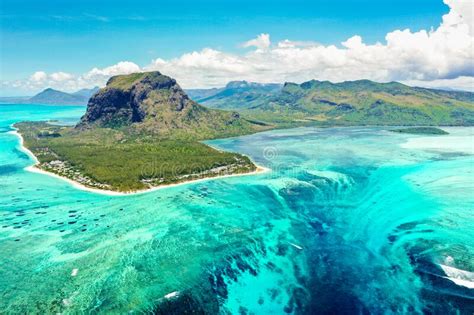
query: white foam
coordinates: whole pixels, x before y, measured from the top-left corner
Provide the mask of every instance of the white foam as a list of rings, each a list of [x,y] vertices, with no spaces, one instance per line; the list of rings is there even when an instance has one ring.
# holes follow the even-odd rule
[[[62,300],[64,306],[68,307],[71,306],[72,302],[71,299],[66,299],[68,298]]]
[[[326,170],[306,170],[307,173],[321,177],[328,178],[326,179],[332,180],[340,184],[341,185],[348,185],[350,186],[354,184],[354,183],[353,179],[344,174],[337,172]]]
[[[177,297],[179,295],[179,291],[175,291],[173,292],[172,292],[168,294],[165,295],[164,298],[169,299]]]
[[[79,269],[75,268],[73,270],[72,268],[71,276],[74,277],[78,274],[78,270]]]
[[[450,280],[456,284],[460,286],[463,286],[472,289],[474,289],[474,272],[459,269],[449,266],[441,264],[438,265],[443,269],[443,270],[447,277],[445,277],[445,278]]]

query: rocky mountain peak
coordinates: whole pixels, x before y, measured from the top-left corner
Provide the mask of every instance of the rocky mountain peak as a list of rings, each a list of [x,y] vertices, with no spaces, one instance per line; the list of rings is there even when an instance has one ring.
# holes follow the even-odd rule
[[[106,87],[100,90],[92,96],[88,103],[86,114],[82,117],[78,127],[83,127],[91,125],[96,125],[106,127],[118,127],[141,122],[148,118],[156,116],[157,112],[172,111],[180,112],[193,103],[188,97],[175,80],[158,72],[145,72],[111,77],[108,81]]]
[[[192,137],[193,140],[241,134],[260,127],[240,117],[239,113],[210,109],[198,104],[188,97],[175,80],[158,72],[145,72],[117,76],[110,78],[106,86],[94,94],[89,100],[86,112],[76,127],[77,131],[97,128],[107,128],[122,129],[127,132],[148,136],[179,137]]]

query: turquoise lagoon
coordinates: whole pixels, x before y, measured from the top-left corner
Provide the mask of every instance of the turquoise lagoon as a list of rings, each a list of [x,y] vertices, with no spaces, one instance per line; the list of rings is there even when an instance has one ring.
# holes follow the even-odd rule
[[[24,105],[0,105],[0,314],[48,313],[136,313],[181,314],[193,309],[196,313],[248,314],[383,314],[408,313],[473,314],[474,308],[474,128],[444,128],[451,133],[446,136],[426,136],[391,133],[382,128],[304,128],[272,131],[237,138],[209,141],[213,146],[246,154],[273,171],[252,176],[225,178],[193,183],[136,195],[110,196],[79,190],[63,180],[23,170],[34,162],[21,150],[18,137],[11,133],[11,124],[24,120],[51,120],[67,124],[77,122],[85,107]]]

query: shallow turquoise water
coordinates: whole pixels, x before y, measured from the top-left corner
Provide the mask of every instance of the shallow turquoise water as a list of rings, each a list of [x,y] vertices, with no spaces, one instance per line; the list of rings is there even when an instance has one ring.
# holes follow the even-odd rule
[[[111,197],[78,190],[61,180],[23,170],[33,162],[19,147],[18,138],[9,132],[11,123],[23,120],[57,120],[61,123],[74,123],[86,108],[27,105],[0,105],[0,313],[125,313],[130,311],[180,314],[187,309],[236,314],[318,313],[323,314],[348,313],[415,313],[472,314],[474,310],[474,128],[447,128],[450,136],[434,137],[394,134],[379,128],[305,128],[267,132],[239,138],[211,141],[211,145],[248,154],[258,163],[272,168],[271,172],[258,175],[205,181],[138,195]]]

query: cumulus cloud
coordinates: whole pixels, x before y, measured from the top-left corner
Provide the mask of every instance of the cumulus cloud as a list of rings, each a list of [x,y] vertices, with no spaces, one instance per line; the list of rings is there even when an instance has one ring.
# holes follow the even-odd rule
[[[271,35],[262,33],[256,38],[248,41],[242,44],[242,45],[244,48],[251,47],[255,47],[260,50],[264,50],[270,47],[271,43],[270,38],[270,36]]]
[[[30,80],[33,82],[41,82],[47,79],[47,74],[45,72],[41,71],[37,71],[30,76]]]
[[[103,68],[98,68],[96,67],[81,75],[75,75],[64,72],[56,72],[48,74],[43,71],[38,71],[34,73],[26,80],[22,80],[3,82],[1,83],[2,88],[14,88],[20,90],[33,91],[37,91],[48,87],[58,89],[64,91],[76,91],[82,88],[90,88],[96,86],[104,86],[107,80],[112,76],[122,74],[128,74],[141,71],[143,70],[135,63],[127,61],[123,61],[114,65]]]
[[[314,41],[293,41],[286,39],[285,40],[278,42],[277,46],[280,48],[287,48],[302,47],[319,46],[320,44]]]
[[[420,82],[440,82],[444,88],[447,82],[462,77],[474,77],[474,43],[472,6],[469,1],[445,0],[450,9],[449,13],[443,16],[442,22],[436,29],[413,31],[408,29],[392,31],[386,35],[384,43],[366,44],[361,36],[355,35],[338,45],[321,45],[315,42],[301,42],[286,40],[273,44],[268,34],[263,34],[243,44],[244,47],[255,47],[256,49],[241,55],[206,49],[176,58],[153,63],[145,68],[160,70],[177,78],[182,85],[192,87],[219,86],[230,80],[241,79],[264,82],[303,81],[313,79],[339,81],[361,79],[370,79],[378,81],[391,81]],[[464,88],[474,89],[468,85]]]
[[[106,68],[95,68],[79,76],[58,73],[50,75],[40,71],[33,74],[29,79],[16,83],[37,86],[55,85],[69,88],[98,85],[104,85],[109,76],[141,71],[158,70],[177,79],[182,86],[188,88],[221,86],[231,80],[243,79],[260,82],[283,82],[287,81],[300,82],[313,79],[339,81],[362,79],[369,79],[381,82],[392,81],[401,81],[409,84],[422,86],[474,90],[473,82],[474,72],[474,20],[471,0],[443,0],[450,8],[449,13],[443,16],[441,24],[434,29],[413,31],[409,29],[395,30],[387,34],[384,41],[368,45],[361,36],[355,35],[337,45],[322,45],[316,42],[305,42],[288,40],[272,43],[269,34],[262,34],[240,45],[251,50],[238,54],[233,54],[209,48],[187,53],[175,58],[167,59],[157,58],[147,65],[140,67],[132,62],[122,62]]]
[[[132,73],[140,71],[140,67],[136,64],[132,62],[127,61],[123,61],[116,64],[102,69],[94,68],[84,75],[83,78],[87,80],[99,80],[104,78],[108,78],[115,75]]]
[[[403,83],[412,86],[424,87],[429,88],[434,88],[450,90],[459,90],[474,91],[474,77],[468,77],[462,76],[455,79],[443,79],[428,81],[412,80],[400,81]]]
[[[444,0],[444,3],[448,5],[451,9],[452,14],[444,16],[447,19],[451,19],[451,24],[463,24],[463,23],[467,24],[471,37],[474,33],[474,13],[473,4],[472,0]]]
[[[9,82],[10,85],[15,87],[24,88],[32,90],[46,86],[51,86],[56,85],[62,87],[69,82],[71,82],[74,84],[75,79],[76,79],[74,75],[64,72],[56,72],[49,74],[43,71],[36,71],[26,80],[22,81],[22,80],[11,82]],[[3,81],[2,87],[5,83]]]
[[[57,82],[62,82],[70,80],[71,80],[75,77],[73,75],[68,73],[62,72],[55,72],[57,73],[53,73],[48,77],[52,78],[50,79]]]

